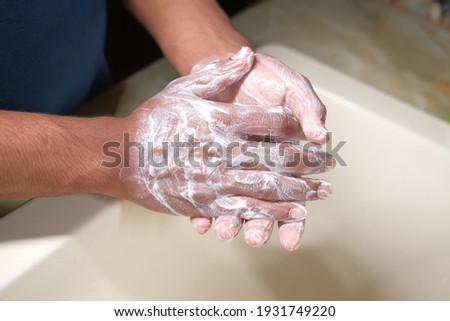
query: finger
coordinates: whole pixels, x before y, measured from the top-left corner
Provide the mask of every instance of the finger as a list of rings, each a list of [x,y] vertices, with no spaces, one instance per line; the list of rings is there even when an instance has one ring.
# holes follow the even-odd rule
[[[247,220],[256,219],[271,219],[277,221],[298,220],[303,219],[306,215],[306,211],[303,205],[302,205],[297,202],[271,202],[245,196],[226,196],[218,199],[212,204],[211,213],[207,213],[206,215],[215,217],[232,216]]]
[[[210,228],[212,224],[212,220],[211,218],[207,218],[200,216],[196,216],[190,218],[191,223],[195,230],[200,234],[205,234]]]
[[[264,137],[265,139],[269,138],[269,141],[297,141],[306,138],[299,123],[295,118],[290,111],[279,106],[255,106],[247,105],[233,104],[227,106],[228,115],[221,115],[224,122],[233,133],[238,133],[241,137],[246,138],[254,136]]]
[[[294,176],[299,176],[320,173],[332,170],[336,165],[336,161],[332,156],[321,150],[307,146],[294,145],[290,143],[267,143],[247,142],[238,147],[227,151],[226,159],[228,168],[252,170],[271,171]]]
[[[268,105],[260,106],[247,105],[235,103],[221,103],[215,102],[214,104],[193,106],[198,109],[199,113],[208,111],[208,116],[211,120],[211,129],[217,132],[220,132],[233,137],[242,139],[246,141],[255,141],[255,136],[260,141],[267,141],[284,142],[289,141],[296,142],[307,139],[300,124],[289,110],[279,106]]]
[[[245,222],[244,225],[244,237],[247,244],[251,247],[257,247],[261,246],[266,243],[269,239],[271,235],[273,230],[274,222],[272,219],[253,219]]]
[[[234,239],[239,232],[241,228],[243,220],[239,217],[230,215],[223,215],[225,216],[220,216],[216,218],[214,231],[216,235],[221,241],[228,242]]]
[[[307,139],[315,143],[322,144],[326,143],[327,137],[327,131],[325,127],[326,113],[326,109],[324,105],[316,94],[309,80],[299,74],[295,79],[294,86],[288,90],[286,97],[286,104],[290,109],[295,117],[300,123],[303,131]]]
[[[315,92],[310,82],[307,78],[295,71],[284,65],[274,58],[264,54],[264,60],[273,73],[286,84],[285,105],[299,122],[307,139],[315,143],[324,144],[327,139],[327,131],[325,127],[326,113],[326,108]],[[258,57],[262,54],[257,54]]]
[[[175,92],[188,92],[206,99],[214,95],[219,93],[239,80],[251,69],[254,58],[254,53],[249,47],[244,47],[228,59],[224,59],[207,65],[201,71],[179,78],[168,85],[166,89]]]
[[[198,104],[192,107],[197,109],[199,113],[205,113],[207,110],[207,115],[210,120],[210,128],[213,132],[218,133],[237,140],[250,141],[255,141],[255,136],[257,141],[294,142],[298,142],[306,137],[302,131],[299,122],[296,121],[292,114],[281,107],[277,106],[255,106],[238,104],[220,103],[216,102],[212,104],[208,101],[211,104],[205,105]]]
[[[301,202],[328,198],[332,193],[332,186],[328,181],[317,179],[299,178],[289,177],[273,172],[237,170],[231,170],[224,173],[222,184],[218,190],[219,194],[226,195],[242,195],[269,201],[301,201]]]
[[[304,220],[279,222],[278,224],[279,232],[280,243],[285,249],[289,251],[293,251],[299,247],[302,241],[303,236],[304,232],[305,222],[305,218]]]

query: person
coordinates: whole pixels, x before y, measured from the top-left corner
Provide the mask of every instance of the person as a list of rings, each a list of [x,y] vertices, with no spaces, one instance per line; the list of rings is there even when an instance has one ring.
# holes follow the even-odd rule
[[[287,157],[276,155],[274,167],[262,162],[247,167],[250,153],[262,161],[266,151],[262,146],[266,143],[278,153],[284,140],[304,139],[323,145],[327,139],[325,124],[326,110],[307,79],[271,57],[253,51],[244,37],[235,28],[215,0],[186,0],[124,0],[125,5],[155,39],[166,57],[182,77],[176,80],[125,118],[105,117],[84,118],[68,116],[76,106],[108,85],[109,78],[107,65],[103,53],[106,7],[105,1],[70,0],[62,1],[51,0],[43,2],[8,1],[2,4],[0,53],[2,69],[0,92],[0,197],[46,197],[79,193],[98,193],[132,201],[155,211],[187,215],[197,232],[206,233],[215,218],[215,232],[219,239],[226,241],[232,240],[243,226],[245,241],[253,248],[265,244],[270,237],[274,224],[278,222],[281,245],[291,251],[300,245],[304,225],[306,201],[325,198],[332,192],[331,185],[323,180],[309,179],[302,176],[332,169],[335,165],[333,158],[321,151],[305,150],[294,144],[283,145],[283,153],[311,160],[287,168]],[[166,151],[175,137],[193,148]],[[205,161],[226,160],[227,165],[205,166]],[[237,149],[218,151],[217,143],[221,146],[238,145]],[[152,155],[153,164],[143,155]],[[273,136],[265,143],[268,132]]]

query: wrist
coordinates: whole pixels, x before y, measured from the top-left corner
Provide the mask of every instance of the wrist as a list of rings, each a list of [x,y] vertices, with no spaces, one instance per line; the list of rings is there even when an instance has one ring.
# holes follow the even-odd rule
[[[164,0],[143,1],[133,0],[125,0],[126,5],[158,43],[165,56],[181,75],[185,75],[189,73],[194,65],[200,62],[213,59],[224,59],[231,53],[237,52],[241,47],[249,45],[245,38],[235,29],[229,19],[216,1],[206,0],[189,1],[177,0],[168,1]]]
[[[133,133],[135,130],[131,117],[122,118],[108,117],[87,118],[84,131],[81,141],[84,145],[80,152],[81,156],[79,174],[78,178],[74,185],[79,187],[82,192],[100,194],[120,198],[126,198],[127,192],[120,178],[123,167],[123,138],[125,133]]]
[[[88,118],[70,117],[31,113],[24,113],[0,111],[0,123],[3,135],[0,141],[0,197],[4,198],[19,197],[44,197],[82,193],[96,193],[110,195],[119,194],[120,187],[119,180],[119,168],[105,168],[102,164],[104,157],[102,150],[103,145],[109,141],[120,141],[124,131],[131,131],[129,120],[109,117]]]

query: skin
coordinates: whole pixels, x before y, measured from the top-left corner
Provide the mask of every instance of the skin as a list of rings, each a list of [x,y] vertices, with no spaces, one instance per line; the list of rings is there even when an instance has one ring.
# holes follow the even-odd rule
[[[102,159],[102,145],[108,141],[120,141],[123,131],[129,131],[133,130],[130,122],[125,119],[121,119],[110,117],[84,118],[60,116],[32,113],[20,112],[0,111],[0,126],[1,130],[0,147],[0,198],[31,197],[45,197],[83,193],[92,193],[116,196],[123,194],[122,187],[118,179],[120,169],[112,169],[99,166]]]
[[[97,193],[130,200],[161,212],[172,212],[166,205],[156,202],[142,202],[141,181],[136,180],[136,173],[116,167],[110,168],[99,166],[106,156],[101,152],[105,142],[122,141],[124,133],[131,133],[133,138],[142,140],[142,124],[152,117],[167,90],[157,98],[152,99],[139,108],[129,117],[121,119],[105,117],[87,119],[4,111],[0,111],[0,197],[35,197],[65,195],[79,193]],[[279,140],[287,138],[303,138],[320,143],[325,142],[325,109],[315,95],[306,79],[269,57],[256,54],[237,77],[220,83],[220,88],[212,92],[195,93],[198,99],[228,104],[229,112],[222,121],[229,124],[245,110],[260,120],[250,128],[246,123],[246,132],[240,132],[243,126],[235,129],[241,140],[245,136],[253,141],[266,134],[269,127]],[[258,185],[250,183],[248,169],[233,168],[233,175],[222,175],[223,186],[214,192],[222,199],[236,195],[252,198],[251,204],[260,204],[259,208],[265,208],[265,215],[249,216],[225,212],[205,215],[206,210],[181,213],[192,217],[192,222],[197,231],[205,233],[211,225],[211,219],[216,217],[215,232],[221,240],[230,240],[237,234],[243,223],[245,238],[249,245],[258,246],[266,242],[270,236],[274,222],[278,222],[282,246],[291,251],[300,245],[305,213],[304,201],[329,196],[332,187],[327,183],[299,178],[303,173],[297,169],[296,173],[279,171],[269,173],[268,168],[261,167],[252,171],[254,175],[272,175],[271,181],[277,192],[259,191],[261,177],[252,178]],[[151,0],[126,0],[125,4],[157,41],[168,59],[182,76],[194,71],[202,70],[209,62],[227,58],[248,43],[235,29],[214,0]],[[240,191],[245,189],[263,197],[254,202],[255,195],[242,195],[232,188],[235,184]],[[294,204],[284,206],[281,214],[272,204],[275,200]],[[182,79],[184,89],[198,85],[198,81]],[[262,116],[251,108],[256,106],[267,108]],[[334,167],[332,163],[321,167],[326,170]],[[184,112],[177,107],[178,117]],[[230,176],[240,178],[234,181],[230,181]],[[327,162],[324,156],[320,161]],[[221,76],[212,72],[215,77]]]
[[[165,56],[181,75],[187,75],[191,70],[193,66],[200,62],[207,62],[227,57],[232,53],[236,52],[244,46],[249,46],[247,40],[234,28],[226,15],[215,0],[170,0],[123,0],[124,3],[130,11],[148,31],[158,43]]]
[[[239,81],[215,96],[218,101],[236,104],[245,104],[253,106],[266,106],[277,105],[282,106],[291,112],[294,119],[298,120],[300,129],[295,132],[290,132],[289,138],[295,138],[308,139],[319,144],[326,142],[326,130],[324,126],[326,115],[326,109],[315,93],[310,82],[303,76],[297,73],[270,56],[262,54],[255,54],[255,61],[249,73]],[[252,222],[245,222],[244,234],[247,244],[253,247],[260,246],[268,240],[273,229],[273,222],[262,219]],[[288,222],[278,221],[280,232],[280,241],[287,250],[295,250],[300,244],[304,226],[304,220],[295,222],[291,220]],[[225,240],[230,235],[236,235],[244,222],[242,220],[221,218],[218,222],[216,219],[215,231],[218,237]],[[266,124],[260,123],[258,127],[253,128],[255,136],[263,136],[269,134],[280,135]],[[197,217],[191,220],[194,227],[200,226],[200,233],[212,223]],[[331,194],[333,188],[329,187],[321,192],[325,198]],[[195,65],[193,69],[201,68],[202,64]],[[327,170],[333,169],[333,163]],[[294,171],[301,172],[297,167]],[[291,171],[291,175],[296,174]]]
[[[250,142],[244,138],[255,134],[255,127],[267,122],[268,128],[285,137],[290,131],[301,135],[300,125],[287,110],[280,106],[266,107],[218,102],[211,98],[222,93],[248,73],[253,65],[255,54],[248,48],[244,48],[231,58],[210,64],[198,72],[174,81],[157,95],[143,104],[132,116],[137,125],[134,140],[147,147],[150,141],[153,160],[166,160],[165,166],[154,166],[147,159],[137,167],[139,154],[135,153],[131,168],[122,168],[121,177],[129,192],[128,198],[146,207],[154,210],[208,220],[214,218],[218,220],[218,228],[226,227],[219,236],[226,240],[232,239],[236,233],[230,226],[238,226],[243,219],[247,221],[245,228],[255,245],[264,243],[268,236],[260,231],[269,230],[274,221],[285,222],[285,229],[289,224],[302,225],[306,212],[303,205],[305,201],[320,199],[322,194],[330,191],[330,185],[324,181],[303,178],[299,176],[326,171],[333,163],[332,158],[321,151],[304,151],[298,146],[286,146],[286,153],[297,153],[315,160],[309,164],[300,163],[292,167],[287,167],[285,158],[281,156],[274,157],[274,166],[264,162],[261,144],[255,144],[251,151],[261,155],[261,163],[251,167],[246,167],[247,155],[239,148],[227,153],[209,152],[208,156],[226,165],[226,158],[230,158],[229,166],[209,166],[204,160],[204,146],[211,142],[218,144],[225,150],[232,143],[242,145]],[[198,146],[192,149],[192,154],[186,149],[176,154],[175,149],[168,147],[164,150],[164,142],[174,142],[175,135],[183,142],[188,142],[191,136]],[[297,243],[301,235],[297,226],[293,240],[293,230],[285,230],[289,233],[287,241]],[[282,144],[272,143],[273,155],[281,155]],[[189,155],[199,163],[189,162]]]
[[[214,60],[227,57],[244,46],[250,46],[245,38],[235,30],[229,20],[215,1],[211,0],[199,0],[193,1],[175,0],[171,1],[159,0],[148,1],[142,0],[128,0],[124,2],[129,9],[156,39],[167,58],[180,74],[184,75]],[[222,98],[229,102],[233,102],[233,98],[246,97],[250,99],[250,95],[244,93],[253,90],[258,94],[259,99],[252,102],[262,104],[268,100],[278,106],[282,102],[288,102],[296,114],[306,127],[306,139],[322,144],[326,142],[326,130],[324,125],[326,113],[325,107],[321,104],[313,104],[317,110],[310,109],[304,116],[305,106],[311,105],[301,97],[304,88],[313,93],[310,83],[305,87],[300,83],[307,80],[287,68],[272,68],[280,63],[263,55],[258,55],[254,67],[241,84],[236,84],[233,89],[223,94]],[[215,231],[219,239],[230,240],[229,235],[236,235],[243,222],[232,218],[216,220]],[[212,221],[199,217],[191,219],[194,228],[200,233],[205,233],[211,227]],[[258,246],[261,242],[253,242],[251,235],[260,233],[256,224],[251,224],[244,231],[245,239],[250,246]],[[292,235],[292,231],[284,232],[289,227],[285,227],[279,231],[282,245],[289,250],[299,247],[300,241],[291,244],[284,235]],[[274,84],[280,91],[275,95],[268,96],[272,88]],[[297,83],[293,90],[288,90],[291,83]],[[289,75],[294,78],[284,77],[275,71]],[[317,95],[308,95],[316,99]],[[296,80],[303,78],[299,84]],[[229,224],[230,220],[237,224]],[[285,82],[286,79],[295,81]],[[270,237],[270,228],[267,233]]]
[[[155,211],[204,218],[217,218],[224,226],[236,224],[245,219],[248,223],[244,227],[255,242],[264,243],[268,235],[259,233],[262,228],[269,230],[274,221],[285,222],[283,226],[295,223],[302,226],[306,214],[304,201],[321,199],[323,193],[329,191],[330,185],[325,181],[299,177],[307,174],[324,172],[332,163],[329,156],[320,151],[308,152],[297,146],[288,146],[286,150],[315,159],[308,167],[302,162],[291,168],[287,167],[283,156],[275,157],[273,167],[263,162],[250,168],[243,165],[246,157],[240,149],[224,155],[211,154],[219,159],[225,160],[229,156],[231,166],[208,167],[200,162],[198,166],[190,166],[187,161],[188,153],[180,153],[180,158],[187,166],[176,165],[173,153],[169,152],[167,165],[161,167],[151,166],[147,163],[140,165],[136,155],[125,165],[125,154],[122,147],[121,163],[114,166],[105,166],[108,156],[103,153],[105,143],[122,141],[123,134],[132,134],[132,140],[145,146],[152,141],[154,155],[162,157],[158,143],[173,142],[173,135],[179,135],[181,141],[188,141],[191,135],[199,142],[199,148],[194,150],[195,159],[201,160],[204,145],[212,141],[225,145],[235,142],[242,145],[249,142],[244,138],[255,134],[255,126],[264,123],[281,137],[297,132],[301,136],[300,126],[289,111],[279,106],[265,107],[218,102],[212,99],[243,78],[253,66],[255,54],[248,48],[244,48],[233,57],[210,64],[198,72],[176,80],[141,106],[130,116],[122,119],[103,117],[88,119],[24,113],[0,112],[0,123],[5,139],[2,143],[1,163],[5,165],[0,167],[0,197],[22,196],[37,197],[89,192],[108,195],[132,201]],[[296,242],[302,237],[299,230],[289,230],[289,241]],[[281,144],[273,143],[274,155],[280,155]],[[24,130],[17,132],[13,122],[21,122]],[[257,153],[261,148],[256,144],[252,150]],[[230,239],[235,235],[229,227],[224,233],[231,232]],[[41,126],[33,126],[37,121]]]

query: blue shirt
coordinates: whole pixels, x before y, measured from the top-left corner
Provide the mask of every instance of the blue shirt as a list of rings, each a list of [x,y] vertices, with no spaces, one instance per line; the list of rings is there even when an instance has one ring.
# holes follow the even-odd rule
[[[103,89],[110,84],[110,76],[103,50],[106,31],[106,0],[0,0],[0,109],[40,112],[60,114],[67,114],[89,97]]]

